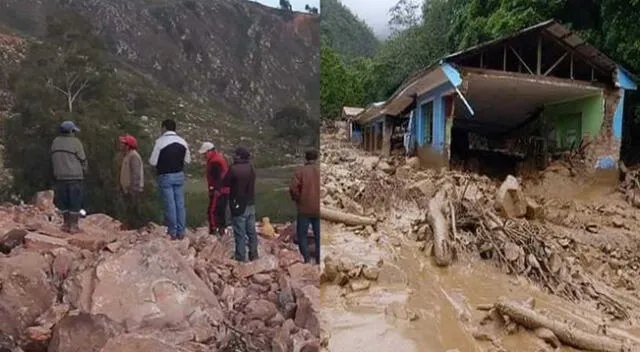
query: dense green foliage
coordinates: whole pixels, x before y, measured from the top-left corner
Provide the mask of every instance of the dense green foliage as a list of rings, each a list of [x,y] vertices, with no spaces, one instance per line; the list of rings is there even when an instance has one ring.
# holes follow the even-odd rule
[[[375,54],[378,44],[378,40],[369,26],[359,19],[348,9],[337,0],[321,0],[320,4],[321,8],[321,34],[323,44],[331,47],[338,53],[347,57],[371,56]]]
[[[325,69],[337,74],[324,74],[322,83],[323,118],[336,118],[340,106],[348,104],[365,106],[370,103],[387,99],[409,74],[438,60],[447,54],[508,34],[549,19],[555,19],[575,31],[582,37],[634,73],[640,73],[640,25],[636,20],[640,14],[640,0],[427,0],[421,1],[401,0],[390,14],[390,24],[394,32],[391,38],[381,44],[376,54],[363,65],[360,58],[355,65],[349,58],[339,68],[328,54],[325,60],[324,53],[342,50],[330,42],[324,43],[322,66],[323,75]],[[628,161],[636,162],[640,160],[629,160],[629,157],[639,158],[633,151],[636,143],[640,147],[640,110],[636,108],[640,94],[634,93],[627,96],[625,124],[629,125],[624,130],[626,134],[623,145],[623,154]],[[417,13],[416,2],[422,3],[421,13]],[[331,14],[323,14],[323,21]]]
[[[49,152],[51,143],[57,134],[59,124],[64,120],[74,120],[82,130],[79,136],[84,143],[90,169],[85,182],[87,198],[85,204],[89,210],[107,213],[122,219],[124,206],[119,186],[119,161],[120,157],[118,135],[129,133],[138,137],[142,154],[146,156],[152,143],[133,118],[134,108],[125,104],[128,100],[119,77],[106,58],[102,43],[92,32],[91,25],[82,18],[70,13],[62,13],[48,19],[47,36],[42,42],[32,44],[24,61],[12,84],[16,99],[14,114],[4,122],[5,164],[13,171],[15,192],[25,198],[32,196],[37,191],[50,188],[54,182]],[[147,189],[148,197],[142,208],[148,218],[156,221],[153,214],[160,214],[149,182]]]

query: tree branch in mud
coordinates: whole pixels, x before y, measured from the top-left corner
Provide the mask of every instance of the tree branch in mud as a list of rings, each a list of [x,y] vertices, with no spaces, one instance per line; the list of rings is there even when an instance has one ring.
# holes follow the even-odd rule
[[[442,187],[429,202],[427,220],[433,231],[433,235],[435,262],[439,266],[447,266],[451,264],[452,260],[452,253],[450,249],[449,236],[449,224],[443,213],[444,206],[448,204],[447,199],[447,194],[450,187]]]
[[[631,346],[625,345],[625,343],[607,336],[594,334],[571,326],[566,323],[554,320],[548,317],[538,313],[518,303],[500,298],[494,307],[501,314],[507,316],[516,323],[529,329],[534,330],[541,328],[547,329],[554,333],[561,342],[567,345],[577,348],[591,351],[608,352],[617,352],[628,351]],[[636,348],[640,346],[632,346]]]
[[[376,219],[361,216],[347,213],[339,210],[321,207],[320,212],[320,217],[325,220],[338,223],[342,223],[346,225],[355,226],[365,226],[370,225],[372,226],[376,224]]]

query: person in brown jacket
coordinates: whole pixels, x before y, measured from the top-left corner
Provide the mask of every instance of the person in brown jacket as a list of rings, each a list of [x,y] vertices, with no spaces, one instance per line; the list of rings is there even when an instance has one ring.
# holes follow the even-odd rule
[[[144,177],[143,162],[137,150],[138,143],[134,136],[126,135],[119,138],[124,156],[122,163],[120,174],[120,184],[124,197],[126,210],[126,214],[124,224],[127,229],[138,229],[144,225],[140,210],[140,198],[144,189]]]
[[[317,163],[319,153],[315,150],[310,150],[304,153],[306,161],[304,165],[296,169],[290,184],[290,193],[292,200],[296,203],[298,212],[296,224],[297,224],[297,238],[300,251],[306,264],[310,261],[307,235],[310,224],[313,231],[315,243],[315,258],[316,264],[320,264],[320,172]]]

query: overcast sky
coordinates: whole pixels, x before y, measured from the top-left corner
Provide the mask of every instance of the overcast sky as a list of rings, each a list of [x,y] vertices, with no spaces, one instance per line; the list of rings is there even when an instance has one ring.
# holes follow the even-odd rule
[[[386,37],[389,31],[388,26],[389,15],[388,14],[389,9],[395,5],[398,0],[340,0],[342,4],[349,8],[352,12],[365,21],[374,31],[376,35]]]

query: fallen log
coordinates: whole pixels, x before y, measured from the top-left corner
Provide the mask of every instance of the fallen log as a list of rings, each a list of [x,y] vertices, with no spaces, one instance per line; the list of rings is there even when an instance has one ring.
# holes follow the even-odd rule
[[[602,335],[595,334],[570,326],[566,323],[554,320],[536,312],[515,302],[502,298],[496,303],[495,307],[500,314],[508,316],[513,321],[518,324],[534,331],[541,328],[545,328],[554,333],[561,342],[569,346],[584,350],[604,352],[620,352],[627,351],[628,346],[624,342]]]
[[[325,220],[338,223],[342,223],[346,225],[353,226],[357,226],[376,225],[376,219],[365,217],[344,212],[339,210],[321,207],[320,212],[320,217]]]
[[[433,233],[433,251],[436,265],[444,267],[450,265],[452,261],[452,255],[448,239],[449,235],[449,224],[443,213],[444,206],[449,203],[446,201],[447,187],[443,187],[431,198],[428,204],[428,208],[427,221],[430,225]]]

